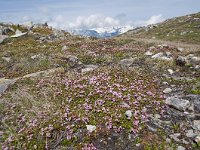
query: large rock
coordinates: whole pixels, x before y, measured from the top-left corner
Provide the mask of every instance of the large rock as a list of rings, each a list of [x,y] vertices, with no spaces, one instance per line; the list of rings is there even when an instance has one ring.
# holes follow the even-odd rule
[[[4,42],[3,41],[7,38],[9,37],[6,35],[0,35],[0,44]]]
[[[152,56],[153,59],[157,59],[161,60],[172,61],[173,59],[173,58],[170,52],[164,52],[166,53],[161,52],[159,53],[158,53]]]
[[[90,72],[98,68],[98,66],[96,65],[84,65],[84,68],[81,69],[81,73],[85,73]]]
[[[173,96],[174,97],[168,97],[165,102],[166,104],[175,108],[181,111],[184,111],[190,107],[190,101],[188,101],[188,100]]]
[[[14,29],[13,29],[9,27],[4,26],[0,26],[0,35],[7,35],[12,32],[14,32]]]
[[[13,84],[18,80],[16,79],[10,79],[0,78],[0,95],[7,90],[8,87]]]
[[[176,60],[175,60],[177,65],[181,66],[185,66],[188,62],[187,58],[182,56],[178,56]]]
[[[16,38],[27,35],[27,32],[23,33],[20,33],[10,36],[12,38]]]
[[[120,62],[119,63],[122,68],[124,69],[129,67],[134,63],[135,59],[133,58],[128,58],[130,59],[126,59],[120,60]]]

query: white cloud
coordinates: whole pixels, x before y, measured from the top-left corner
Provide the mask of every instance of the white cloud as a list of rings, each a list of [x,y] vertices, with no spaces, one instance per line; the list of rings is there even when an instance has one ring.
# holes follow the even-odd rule
[[[149,20],[145,21],[145,25],[155,24],[160,22],[164,21],[164,19],[162,15],[160,14],[158,15],[153,15],[152,18],[151,16]]]
[[[115,16],[115,18],[107,16],[100,14],[93,14],[95,15],[85,16],[81,16],[77,17],[74,21],[69,22],[67,17],[60,15],[57,16],[52,18],[51,19],[48,23],[49,25],[54,27],[55,28],[59,28],[67,30],[78,29],[90,29],[95,28],[110,27],[129,26],[134,26],[132,27],[141,26],[146,26],[150,24],[155,24],[165,20],[161,14],[151,16],[148,20],[132,21],[123,22],[123,19],[117,18]]]
[[[158,14],[160,15],[155,15],[151,16],[148,20],[142,20],[134,22],[134,25],[137,26],[146,26],[151,24],[155,24],[161,22],[165,20],[162,15],[163,14]]]
[[[120,21],[117,19],[99,14],[95,14],[87,17],[85,16],[80,16],[75,19],[75,21],[71,22],[67,22],[67,18],[64,17],[60,15],[52,19],[49,23],[52,26],[57,28],[72,29],[88,29],[102,27],[109,27],[118,26],[120,25]]]

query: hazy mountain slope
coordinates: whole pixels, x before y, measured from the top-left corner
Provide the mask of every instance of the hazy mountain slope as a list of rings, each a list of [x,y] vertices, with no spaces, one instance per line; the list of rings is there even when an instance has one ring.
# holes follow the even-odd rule
[[[197,14],[185,15],[187,16],[178,17],[171,19],[165,21],[161,23],[155,25],[151,25],[147,27],[144,27],[129,31],[121,36],[139,38],[146,38],[161,39],[169,41],[179,41],[189,43],[193,43],[200,44],[200,13],[195,13]]]

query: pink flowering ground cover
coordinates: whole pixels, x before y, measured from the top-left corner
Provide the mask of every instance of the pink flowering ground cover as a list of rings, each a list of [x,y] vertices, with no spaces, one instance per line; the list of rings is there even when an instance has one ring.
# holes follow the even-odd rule
[[[3,135],[4,139],[2,147],[4,149],[12,149],[16,148],[23,149],[54,149],[58,147],[72,147],[76,149],[90,150],[99,148],[93,142],[99,135],[103,135],[107,137],[112,133],[119,134],[126,133],[136,137],[146,129],[146,124],[149,120],[149,114],[153,114],[155,112],[163,115],[165,107],[163,103],[164,96],[158,86],[155,78],[148,74],[134,70],[132,71],[123,71],[119,68],[111,68],[105,67],[86,74],[71,73],[57,74],[48,77],[35,79],[25,79],[17,83],[7,94],[4,98],[3,106],[5,111],[2,112],[4,115],[2,119],[4,131]],[[96,126],[96,130],[92,132],[88,132],[85,125],[92,125]],[[128,109],[132,111],[132,116],[128,119],[125,113]],[[14,96],[16,100],[12,100]]]

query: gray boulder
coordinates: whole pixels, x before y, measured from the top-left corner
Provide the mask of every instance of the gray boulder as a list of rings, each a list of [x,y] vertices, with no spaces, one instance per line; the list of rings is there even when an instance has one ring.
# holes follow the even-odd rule
[[[9,37],[6,35],[0,35],[0,44],[4,42],[3,41],[7,38]]]
[[[188,101],[188,100],[173,96],[174,97],[168,97],[165,102],[166,104],[177,109],[181,111],[184,111],[190,107],[190,101]]]
[[[14,32],[14,30],[12,28],[4,26],[0,26],[0,35],[7,35],[12,32]]]
[[[161,52],[159,53],[158,53],[152,56],[153,59],[164,60],[169,61],[173,60],[173,58],[170,52],[166,52],[166,53]]]
[[[135,59],[133,58],[128,58],[130,59],[126,59],[120,60],[120,62],[119,63],[123,70],[124,69],[129,67],[134,63]]]
[[[188,62],[187,58],[182,56],[178,56],[176,60],[175,59],[176,65],[182,66],[185,66]]]
[[[0,95],[7,90],[10,85],[14,84],[17,80],[18,79],[10,79],[0,78]]]

